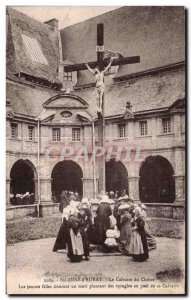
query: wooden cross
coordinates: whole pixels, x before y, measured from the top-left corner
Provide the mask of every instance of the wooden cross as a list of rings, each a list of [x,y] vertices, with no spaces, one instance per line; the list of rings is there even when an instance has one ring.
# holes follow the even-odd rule
[[[101,23],[97,25],[97,45],[96,49],[97,53],[97,61],[89,62],[88,63],[89,67],[93,69],[98,66],[100,70],[103,70],[108,64],[108,59],[104,59],[104,25],[105,24]],[[104,96],[103,94],[102,110],[102,114],[98,114],[98,144],[99,146],[104,147],[104,130],[105,124],[104,113],[105,109],[104,104]],[[100,193],[105,190],[105,157],[103,157],[105,156],[99,157],[98,165],[99,175],[99,181],[98,192]],[[115,66],[129,64],[139,63],[140,61],[140,56],[134,56],[132,57],[125,57],[114,59],[111,66]],[[76,71],[87,70],[86,63],[80,63],[82,64],[68,65],[64,66],[64,71],[67,72],[72,72]]]

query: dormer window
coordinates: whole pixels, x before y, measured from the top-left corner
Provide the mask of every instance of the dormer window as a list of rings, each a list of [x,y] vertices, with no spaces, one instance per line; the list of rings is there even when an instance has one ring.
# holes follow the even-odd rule
[[[72,72],[64,72],[64,80],[67,81],[72,81]]]
[[[43,53],[40,45],[36,38],[33,38],[23,34],[21,34],[24,46],[25,46],[26,52],[29,58],[34,62],[36,62],[45,65],[49,65],[47,60]]]

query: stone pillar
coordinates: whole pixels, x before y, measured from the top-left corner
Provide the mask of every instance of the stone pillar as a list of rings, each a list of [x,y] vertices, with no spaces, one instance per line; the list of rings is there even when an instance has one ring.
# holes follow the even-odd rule
[[[178,175],[174,175],[175,181],[175,202],[184,202],[185,198],[185,194],[184,181],[184,176]]]
[[[40,181],[40,192],[41,204],[46,203],[47,203],[51,204],[52,202],[52,193],[51,186],[52,178],[41,178]]]
[[[38,202],[38,179],[36,178],[33,179],[34,183],[35,190],[34,194],[35,200],[35,204],[39,203]]]
[[[10,186],[11,180],[12,179],[8,178],[6,180],[6,206],[10,206],[11,205],[10,200]]]
[[[94,180],[91,178],[82,178],[83,186],[83,197],[85,197],[86,199],[86,197],[91,199],[94,198]],[[96,182],[97,184],[97,179]]]
[[[183,154],[183,150],[181,147],[177,147],[175,150],[175,176],[174,174],[175,182],[175,202],[183,202],[185,198],[185,194],[184,179],[184,170],[183,161],[184,157]]]
[[[129,196],[135,201],[139,201],[139,176],[130,176],[128,177],[129,189]]]
[[[174,115],[174,120],[173,118],[174,124],[174,135],[176,143],[176,144],[180,142],[181,138],[181,118],[180,114],[176,114],[178,115]]]

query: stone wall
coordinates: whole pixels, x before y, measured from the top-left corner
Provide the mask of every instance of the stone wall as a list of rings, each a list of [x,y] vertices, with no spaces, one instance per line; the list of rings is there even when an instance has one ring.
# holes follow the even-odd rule
[[[26,217],[37,217],[37,205],[22,205],[20,206],[13,206],[7,207],[6,213],[6,217],[7,221],[15,219],[20,219]]]

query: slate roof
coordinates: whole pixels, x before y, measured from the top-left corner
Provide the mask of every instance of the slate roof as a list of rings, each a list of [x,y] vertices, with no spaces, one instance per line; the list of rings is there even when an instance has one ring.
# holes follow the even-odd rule
[[[58,81],[57,77],[58,75],[59,49],[59,45],[58,36],[49,25],[40,22],[31,18],[26,15],[21,13],[17,11],[8,6],[7,11],[8,18],[7,23],[7,64],[9,68],[14,74],[21,72],[37,77],[44,78],[52,82]],[[43,54],[48,62],[48,65],[32,61],[30,57],[27,54],[23,40],[21,34],[36,39],[41,49]]]
[[[22,114],[30,116],[36,117],[42,112],[43,108],[42,104],[48,99],[57,94],[57,92],[50,89],[41,88],[28,86],[26,85],[14,84],[14,82],[12,83],[7,83],[6,88],[6,96],[9,100],[11,104],[11,107],[12,111],[18,114]]]
[[[126,105],[127,101],[132,105],[132,109],[133,113],[141,112],[161,108],[166,108],[171,106],[176,100],[185,98],[185,87],[184,70],[179,70],[179,71],[147,77],[137,79],[133,85],[129,87],[128,82],[118,83],[112,85],[106,86],[105,101],[105,116],[112,116],[124,114],[126,109]],[[88,111],[91,115],[96,116],[96,105],[95,94],[93,96],[94,88],[88,88],[77,92],[77,95],[84,99],[89,105]]]
[[[129,101],[132,106],[132,111],[136,113],[161,108],[165,108],[169,107],[177,100],[185,97],[184,91],[185,89],[184,70],[178,70],[178,71],[147,77],[137,79],[133,85],[129,87],[128,82],[118,83],[112,85],[106,86],[105,105],[105,117],[125,114],[126,109],[126,102]],[[7,83],[7,97],[11,103],[11,107],[14,112],[36,117],[43,111],[43,103],[58,93],[58,92],[47,89],[23,85]],[[87,88],[79,91],[75,91],[74,94],[82,98],[88,105],[87,111],[92,117],[97,117],[96,110],[96,101],[94,93],[94,88]]]
[[[185,12],[184,7],[172,6],[171,7],[165,6],[131,6],[129,7],[122,7],[116,10],[98,16],[60,30],[62,43],[63,59],[68,59],[77,63],[81,63],[89,61],[93,61],[97,59],[96,53],[97,27],[97,23],[104,23],[104,29],[105,33],[104,40],[105,48],[119,53],[125,56],[133,56],[140,55],[142,63],[120,67],[116,76],[121,76],[164,66],[179,62],[185,60]],[[88,71],[80,71],[78,78],[78,85],[87,84],[93,81],[93,77],[88,75]]]

